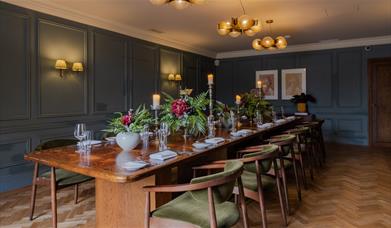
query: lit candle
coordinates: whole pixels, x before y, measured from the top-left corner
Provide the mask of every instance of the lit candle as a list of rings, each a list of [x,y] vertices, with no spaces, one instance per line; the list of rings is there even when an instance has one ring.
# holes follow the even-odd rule
[[[160,105],[160,95],[158,94],[153,94],[153,103],[152,107],[155,109],[157,109]]]
[[[236,102],[234,103],[239,104],[241,103],[241,97],[238,95],[236,95]]]
[[[262,87],[262,82],[263,81],[259,80],[257,82],[256,88],[261,89]]]
[[[213,85],[213,76],[214,78],[213,74],[208,74],[208,85]]]

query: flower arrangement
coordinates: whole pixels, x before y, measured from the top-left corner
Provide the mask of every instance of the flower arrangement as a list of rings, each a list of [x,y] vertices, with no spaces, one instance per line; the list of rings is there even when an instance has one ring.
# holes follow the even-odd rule
[[[230,128],[232,123],[231,120],[231,113],[232,111],[233,113],[234,109],[223,103],[219,101],[216,101],[216,106],[214,111],[219,118],[221,122],[225,128]]]
[[[128,111],[129,112],[124,115],[123,113],[119,112],[113,113],[117,116],[108,121],[108,128],[104,130],[104,131],[112,133],[116,135],[123,132],[140,133],[143,129],[145,125],[147,125],[151,124],[153,120],[149,110],[146,109],[144,105],[142,105],[137,108],[135,112],[134,113],[132,109]]]
[[[204,113],[209,102],[207,98],[207,92],[202,93],[194,98],[190,96],[192,89],[185,89],[180,91],[180,96],[177,100],[165,93],[163,93],[165,97],[165,103],[162,107],[161,117],[161,121],[167,123],[172,131],[175,132],[182,128],[185,130],[185,135],[188,134],[197,136],[197,135],[206,133],[207,119],[206,115]]]
[[[258,112],[260,112],[265,120],[271,119],[271,106],[269,102],[263,99],[263,97],[259,90],[251,90],[249,93],[245,93],[241,95],[242,100],[241,98],[240,111],[241,115],[243,115],[250,119],[251,122],[253,118],[254,118],[258,110]]]

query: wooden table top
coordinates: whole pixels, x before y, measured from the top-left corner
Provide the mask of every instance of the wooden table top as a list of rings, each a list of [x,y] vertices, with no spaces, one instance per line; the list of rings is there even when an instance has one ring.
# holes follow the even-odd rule
[[[254,132],[244,137],[232,137],[229,131],[219,128],[217,129],[216,136],[225,138],[226,142],[200,150],[196,150],[191,146],[195,141],[193,138],[186,141],[180,136],[173,136],[168,138],[169,149],[178,153],[177,157],[160,162],[157,162],[149,159],[149,154],[158,152],[158,145],[152,140],[148,148],[142,148],[141,144],[135,149],[129,152],[124,151],[118,146],[104,141],[100,144],[93,145],[91,152],[86,154],[76,152],[76,146],[59,147],[40,151],[35,151],[25,155],[24,159],[38,162],[45,165],[68,170],[74,172],[114,182],[129,182],[138,180],[144,177],[152,175],[164,168],[176,166],[185,161],[196,158],[214,150],[223,149],[241,142],[254,138],[271,131],[277,131],[290,125],[294,124],[297,120],[293,120],[265,129],[258,129],[254,127],[243,126],[242,129],[250,129]],[[119,165],[124,162],[142,160],[149,163],[149,165],[141,169],[134,171],[130,171],[123,168]]]

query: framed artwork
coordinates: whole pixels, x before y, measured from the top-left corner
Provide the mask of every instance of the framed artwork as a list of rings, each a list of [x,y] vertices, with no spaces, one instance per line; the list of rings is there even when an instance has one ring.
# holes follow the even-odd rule
[[[291,99],[294,95],[298,95],[302,93],[306,93],[306,69],[304,68],[300,68],[296,69],[286,69],[282,70],[282,79],[281,77],[282,83],[282,98],[283,100],[287,100]]]
[[[257,86],[257,82],[260,81],[262,82],[262,90],[264,94],[264,98],[268,100],[277,100],[278,98],[278,70],[266,70],[264,71],[256,71],[255,85],[255,89]]]

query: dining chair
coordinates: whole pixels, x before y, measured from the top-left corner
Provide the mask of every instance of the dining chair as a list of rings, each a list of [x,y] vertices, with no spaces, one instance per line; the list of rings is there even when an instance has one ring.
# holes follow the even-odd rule
[[[240,213],[235,203],[229,201],[232,194],[235,183],[237,180],[241,202],[241,209],[245,227],[247,227],[247,214],[243,194],[243,188],[240,176],[243,170],[243,163],[239,161],[230,161],[225,164],[222,172],[200,177],[193,178],[189,184],[164,185],[158,186],[146,186],[143,188],[146,192],[145,224],[145,228],[154,227],[209,227],[213,228],[220,227],[230,227],[237,223],[240,217]],[[150,192],[184,192],[184,193],[153,211],[150,210]]]
[[[290,134],[283,134],[281,135],[276,135],[267,140],[269,143],[274,144],[279,146],[279,153],[277,167],[278,165],[278,170],[281,174],[283,184],[285,203],[286,208],[289,215],[291,211],[290,207],[288,195],[288,187],[287,182],[286,169],[293,167],[293,170],[295,181],[298,201],[301,201],[301,188],[300,184],[299,177],[296,165],[296,159],[292,159],[294,156],[294,150],[293,146],[297,136]]]
[[[296,141],[294,147],[294,158],[299,162],[300,166],[301,174],[304,187],[307,189],[308,185],[307,186],[306,168],[308,168],[310,173],[311,180],[313,180],[313,160],[312,156],[310,152],[310,145],[307,139],[310,129],[307,127],[295,127],[297,128],[290,129],[285,131],[284,133],[287,134],[291,134],[296,135]]]
[[[276,160],[279,154],[277,145],[268,144],[260,146],[255,149],[245,149],[238,151],[242,158],[235,159],[244,163],[244,170],[241,176],[244,190],[244,196],[258,202],[261,212],[262,227],[267,227],[267,221],[266,210],[264,200],[264,191],[269,190],[276,186],[281,209],[281,213],[284,225],[287,226],[287,221],[281,183],[279,175],[270,175],[268,172],[274,167],[274,172],[278,174]],[[221,161],[216,161],[210,164],[192,168],[195,170],[200,170],[207,169],[205,170],[215,169],[227,162],[232,160]],[[240,193],[238,187],[234,187],[234,192],[237,196]]]
[[[30,220],[33,220],[33,216],[35,207],[37,185],[49,185],[51,190],[51,199],[52,221],[52,226],[57,228],[57,200],[56,198],[57,190],[59,190],[67,187],[74,186],[74,203],[77,204],[78,200],[78,185],[82,183],[94,179],[91,177],[79,174],[64,170],[59,168],[51,167],[49,171],[39,174],[39,163],[34,161],[34,170],[33,174],[32,187],[30,209]],[[79,141],[71,139],[57,139],[45,142],[39,145],[35,149],[35,151],[39,151],[64,146],[74,145]]]
[[[314,161],[317,167],[322,167],[325,162],[325,158],[326,156],[323,137],[322,128],[323,121],[319,121],[302,122],[298,127],[309,127],[310,131],[310,133],[307,140],[310,142],[312,152],[314,157]]]

